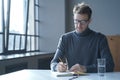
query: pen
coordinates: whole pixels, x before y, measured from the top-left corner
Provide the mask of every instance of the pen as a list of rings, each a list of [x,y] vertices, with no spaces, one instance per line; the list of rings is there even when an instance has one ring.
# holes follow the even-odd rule
[[[59,57],[60,62],[63,62],[61,58]]]
[[[78,76],[73,76],[73,77],[68,80],[72,80],[78,78]]]
[[[67,59],[65,57],[65,62],[66,64],[64,65],[68,65]],[[59,58],[60,62],[63,62],[64,63],[60,57]]]

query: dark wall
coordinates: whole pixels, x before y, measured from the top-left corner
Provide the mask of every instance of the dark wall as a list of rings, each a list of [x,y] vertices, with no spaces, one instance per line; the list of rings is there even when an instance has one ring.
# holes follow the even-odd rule
[[[0,60],[0,75],[3,74],[9,73],[12,72],[24,69],[50,69],[50,63],[53,57],[54,53],[50,53],[46,54],[41,54],[37,55],[25,56],[17,58],[6,59]]]

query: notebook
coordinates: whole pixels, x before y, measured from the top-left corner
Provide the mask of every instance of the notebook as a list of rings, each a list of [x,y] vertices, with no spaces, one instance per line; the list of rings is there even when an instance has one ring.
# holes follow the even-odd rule
[[[52,72],[52,76],[53,75],[57,77],[62,77],[71,76],[84,75],[87,73],[80,72],[74,73],[76,72]]]

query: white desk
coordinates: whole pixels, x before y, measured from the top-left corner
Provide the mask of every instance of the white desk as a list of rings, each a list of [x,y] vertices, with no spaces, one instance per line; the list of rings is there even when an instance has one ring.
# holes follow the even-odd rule
[[[53,76],[51,71],[49,70],[33,70],[27,69],[29,70],[25,69],[27,70],[16,71],[18,72],[13,72],[8,74],[2,75],[0,75],[0,80],[70,80],[68,79],[72,78],[72,76],[68,77],[57,77]],[[105,76],[101,78],[96,74],[98,73],[87,73],[89,74],[84,76],[80,76],[77,78],[73,80],[120,80],[120,72],[113,72],[111,73],[106,73],[106,76]]]

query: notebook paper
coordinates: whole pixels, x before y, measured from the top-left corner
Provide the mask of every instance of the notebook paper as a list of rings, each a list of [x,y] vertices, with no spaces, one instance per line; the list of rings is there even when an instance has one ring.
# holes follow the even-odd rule
[[[57,77],[61,77],[72,76],[85,75],[87,73],[80,72],[74,73],[76,72],[52,72],[52,76],[53,75]]]

